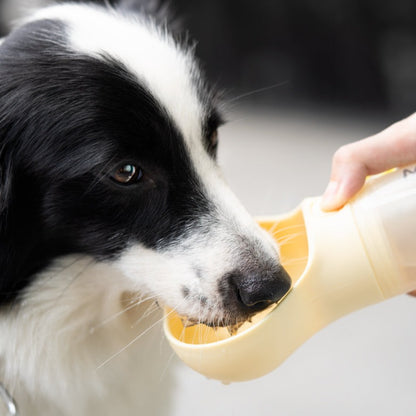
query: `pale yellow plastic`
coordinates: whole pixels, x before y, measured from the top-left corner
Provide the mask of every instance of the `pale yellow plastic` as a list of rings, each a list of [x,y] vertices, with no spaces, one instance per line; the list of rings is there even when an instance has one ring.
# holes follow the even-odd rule
[[[416,288],[416,167],[408,167],[371,178],[367,183],[363,191],[349,204],[337,212],[325,213],[320,210],[320,198],[305,199],[297,210],[284,216],[259,219],[260,225],[270,232],[280,244],[280,257],[293,282],[292,288],[283,300],[271,310],[258,315],[254,322],[244,324],[235,336],[230,336],[226,328],[215,329],[200,325],[184,329],[181,319],[171,311],[166,312],[165,333],[173,349],[187,365],[206,376],[227,382],[242,381],[259,377],[276,368],[297,348],[319,330],[333,321],[353,311]]]

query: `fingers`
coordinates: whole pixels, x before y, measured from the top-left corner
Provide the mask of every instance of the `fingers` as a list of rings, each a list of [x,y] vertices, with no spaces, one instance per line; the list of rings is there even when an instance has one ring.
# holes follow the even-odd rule
[[[322,199],[321,208],[326,211],[339,209],[361,189],[365,182],[366,176],[380,173],[394,167],[406,165],[416,161],[416,113],[395,124],[378,134],[362,140],[343,146],[334,154],[330,181]]]

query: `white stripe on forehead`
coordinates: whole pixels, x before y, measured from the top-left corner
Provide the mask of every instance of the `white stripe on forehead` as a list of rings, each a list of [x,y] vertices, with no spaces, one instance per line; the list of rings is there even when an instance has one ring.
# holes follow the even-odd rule
[[[103,54],[109,55],[124,64],[129,71],[136,76],[141,84],[146,87],[168,113],[188,143],[192,137],[201,137],[202,108],[198,99],[197,90],[193,77],[197,72],[191,52],[182,50],[166,32],[147,19],[143,19],[139,16],[126,16],[112,9],[104,9],[100,7],[70,4],[45,8],[34,15],[34,19],[59,19],[69,26],[69,43],[75,50],[101,59]]]

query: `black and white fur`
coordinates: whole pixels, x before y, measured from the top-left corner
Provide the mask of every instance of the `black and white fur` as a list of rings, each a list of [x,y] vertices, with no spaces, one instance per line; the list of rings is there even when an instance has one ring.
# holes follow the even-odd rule
[[[159,350],[161,330],[153,330],[161,314],[153,309],[154,300],[171,307],[191,320],[214,325],[234,325],[283,296],[291,283],[278,262],[278,253],[273,241],[254,222],[225,184],[216,162],[216,135],[221,119],[215,94],[205,85],[191,50],[174,39],[158,17],[149,17],[144,7],[141,13],[127,13],[123,8],[74,3],[57,5],[39,11],[14,30],[0,43],[0,381],[17,400],[22,415],[169,415],[163,404],[168,399],[161,394],[161,375],[168,365]],[[114,180],[114,172],[126,164],[140,169],[140,178],[124,185]]]

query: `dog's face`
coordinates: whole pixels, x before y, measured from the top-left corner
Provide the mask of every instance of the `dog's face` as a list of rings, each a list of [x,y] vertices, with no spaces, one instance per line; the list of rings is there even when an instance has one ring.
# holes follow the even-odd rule
[[[119,268],[131,282],[131,289],[148,292],[189,318],[211,324],[230,325],[241,321],[280,298],[288,290],[290,280],[279,264],[277,250],[272,241],[254,222],[224,183],[216,162],[217,132],[221,119],[214,94],[205,86],[190,51],[180,48],[165,31],[138,17],[131,18],[96,7],[69,5],[49,8],[11,34],[0,46],[0,163],[2,170],[2,234],[0,238],[10,246],[10,253],[18,249],[19,266],[6,265],[7,273],[1,277],[1,291],[15,293],[29,285],[31,277],[55,257],[71,253],[85,253]]]

